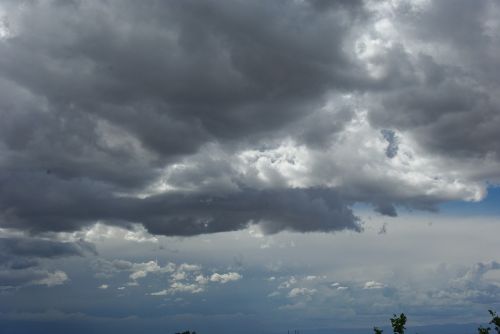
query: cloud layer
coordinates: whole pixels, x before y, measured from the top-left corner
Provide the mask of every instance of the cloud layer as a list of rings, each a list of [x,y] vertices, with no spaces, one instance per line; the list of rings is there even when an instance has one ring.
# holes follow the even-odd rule
[[[397,207],[432,210],[440,203],[450,200],[480,201],[486,194],[486,185],[499,182],[498,79],[489,69],[498,67],[499,38],[495,16],[500,10],[494,1],[480,1],[478,5],[447,0],[381,3],[374,1],[311,1],[275,2],[259,1],[107,2],[2,2],[0,44],[0,225],[33,233],[77,230],[97,222],[125,226],[140,223],[151,233],[182,236],[238,230],[259,223],[264,232],[361,230],[359,221],[350,208],[356,202],[371,204],[379,214],[397,216]]]

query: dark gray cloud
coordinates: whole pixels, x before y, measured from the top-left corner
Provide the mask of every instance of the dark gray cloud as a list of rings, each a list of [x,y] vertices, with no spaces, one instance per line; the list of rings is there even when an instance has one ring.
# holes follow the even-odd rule
[[[45,129],[52,126],[51,137],[58,142],[71,133],[79,150],[87,146],[89,159],[94,151],[116,162],[115,152],[98,144],[97,121],[109,122],[135,136],[144,148],[165,158],[174,155],[191,153],[208,140],[242,138],[266,133],[308,113],[327,90],[335,87],[346,89],[352,86],[352,74],[344,69],[354,65],[343,51],[343,39],[350,26],[349,11],[326,13],[315,11],[306,4],[253,2],[153,2],[144,3],[131,2],[63,5],[52,3],[26,5],[18,19],[19,35],[2,43],[2,76],[41,97],[55,115],[44,115]],[[60,145],[61,156],[75,154],[71,147]],[[13,119],[18,128],[29,126],[25,121]],[[6,140],[13,149],[22,149],[14,142]],[[36,148],[36,152],[51,144],[47,142]],[[58,162],[54,161],[53,171],[58,172]],[[39,35],[50,36],[40,41]],[[29,137],[22,140],[30,142]]]
[[[13,255],[22,257],[41,258],[54,258],[66,256],[82,256],[86,253],[97,253],[93,245],[85,241],[71,242],[61,242],[50,240],[27,238],[18,237],[20,238],[0,238],[0,250],[3,255]]]
[[[65,272],[57,271],[51,272],[44,268],[46,266],[41,262],[65,257],[76,256],[97,255],[96,249],[94,245],[88,242],[82,240],[75,242],[64,242],[53,240],[18,236],[20,237],[0,237],[0,286],[5,286],[16,287],[25,285],[38,284],[50,286],[61,284],[67,279]]]
[[[28,285],[44,285],[49,287],[62,284],[68,279],[67,275],[63,271],[58,271],[50,272],[46,270],[38,269],[26,268],[28,269],[10,270],[4,270],[0,269],[0,287],[9,288],[15,288]]]
[[[343,48],[346,36],[363,10],[363,2],[334,2],[330,11],[318,10],[320,3],[219,1],[197,2],[113,2],[95,3],[50,1],[42,3],[25,3],[7,2],[10,35],[0,43],[0,70],[2,90],[2,155],[1,172],[2,226],[39,231],[71,231],[101,219],[114,223],[141,222],[154,233],[187,235],[232,230],[244,227],[251,220],[277,220],[266,223],[272,233],[287,228],[298,230],[357,228],[356,221],[343,201],[331,196],[321,205],[308,190],[282,190],[263,193],[244,189],[222,200],[205,193],[201,195],[164,195],[143,200],[116,194],[131,191],[138,191],[156,181],[162,168],[210,142],[241,146],[246,142],[276,137],[275,132],[304,117],[322,105],[324,94],[333,89],[347,90],[354,85],[358,75],[346,69],[357,67]],[[328,120],[332,125],[320,135],[309,130],[302,135],[307,142],[321,143],[330,130],[338,131],[346,120]],[[209,205],[199,204],[205,200],[214,202]]]
[[[152,234],[187,235],[237,230],[258,222],[269,234],[283,230],[314,231],[359,230],[359,223],[349,208],[353,202],[370,202],[380,214],[396,216],[395,206],[432,210],[444,200],[478,198],[487,179],[483,171],[474,175],[465,166],[470,158],[496,161],[499,155],[497,81],[480,63],[498,65],[493,55],[499,44],[487,16],[495,4],[488,0],[473,8],[466,2],[433,2],[421,8],[411,2],[394,6],[390,14],[385,6],[369,1],[208,1],[12,2],[2,3],[6,16],[0,43],[0,225],[32,232],[74,231],[99,220],[109,224],[142,223]],[[442,175],[438,167],[451,161],[459,167],[451,175]],[[433,165],[422,166],[420,159],[436,157]],[[498,178],[490,165],[488,177]]]
[[[142,221],[144,225],[151,233],[171,235],[175,234],[188,235],[228,231],[241,229],[247,226],[249,222],[258,223],[266,233],[275,233],[285,230],[306,232],[311,231],[333,231],[346,229],[361,230],[358,220],[348,207],[348,203],[334,191],[323,189],[291,189],[264,191],[256,191],[250,189],[242,192],[219,196],[195,195],[162,196],[150,201],[144,213],[149,212],[154,214],[153,207],[158,205],[157,216],[151,214]]]
[[[385,203],[374,206],[375,211],[381,214],[386,216],[395,217],[397,216],[397,212],[396,209],[393,204],[389,203]]]
[[[53,175],[42,173],[38,175],[14,173],[3,179],[2,189],[12,189],[16,185],[16,192],[1,192],[2,224],[7,227],[25,229],[33,232],[56,231],[71,231],[100,220],[118,224],[141,223],[152,233],[170,235],[192,235],[236,230],[246,227],[249,222],[262,223],[266,230],[273,233],[288,229],[298,231],[333,231],[347,228],[359,230],[357,219],[348,207],[349,203],[333,190],[307,189],[258,190],[246,189],[226,194],[194,193],[168,193],[141,198],[117,196],[112,194],[109,190],[89,182],[72,180],[60,180]],[[40,243],[50,250],[52,245]]]
[[[68,278],[65,272],[58,270],[48,270],[42,262],[70,256],[84,256],[88,254],[97,254],[94,244],[82,240],[75,242],[64,242],[53,240],[18,236],[20,237],[0,237],[0,287],[7,288],[15,288],[30,285],[40,285],[51,286],[63,284]]]

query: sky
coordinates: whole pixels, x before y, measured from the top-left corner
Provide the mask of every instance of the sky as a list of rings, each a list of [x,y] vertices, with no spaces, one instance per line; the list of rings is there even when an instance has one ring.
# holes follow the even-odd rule
[[[489,321],[487,309],[500,309],[500,76],[500,3],[495,0],[275,0],[91,1],[69,0],[0,0],[0,333],[173,333],[191,329],[200,334],[249,333],[357,334],[370,332],[373,325],[387,329],[392,314],[405,312],[411,332],[464,334]]]

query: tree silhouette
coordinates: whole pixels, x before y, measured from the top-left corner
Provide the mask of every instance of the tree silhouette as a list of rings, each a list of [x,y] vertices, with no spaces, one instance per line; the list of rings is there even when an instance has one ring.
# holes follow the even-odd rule
[[[393,316],[394,317],[390,319],[392,328],[393,328],[393,332],[396,334],[404,334],[405,328],[406,330],[405,326],[407,318],[404,313],[401,313],[398,317],[395,313]]]
[[[489,334],[490,330],[490,327],[485,327],[487,328],[480,326],[478,329],[478,334]]]
[[[405,326],[407,319],[406,315],[402,312],[399,316],[394,313],[393,318],[390,319],[394,334],[404,334],[405,330]],[[488,323],[495,326],[494,328],[497,334],[500,334],[500,317],[495,311],[487,310],[492,317],[491,321]],[[478,329],[478,334],[490,334],[491,328],[487,327],[480,326]],[[374,334],[382,334],[383,330],[377,327],[373,327]],[[186,333],[181,333],[184,334]]]
[[[489,310],[488,311],[492,317],[492,320],[488,323],[495,325],[495,329],[497,333],[498,334],[500,334],[500,318],[495,311]]]

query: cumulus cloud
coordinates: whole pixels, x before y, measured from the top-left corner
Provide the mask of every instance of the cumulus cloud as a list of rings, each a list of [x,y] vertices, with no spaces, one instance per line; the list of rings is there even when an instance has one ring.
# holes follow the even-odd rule
[[[302,288],[294,288],[288,293],[288,297],[293,298],[302,296],[309,297],[310,297],[316,293],[317,291],[316,289]]]
[[[294,285],[298,282],[296,278],[293,276],[290,277],[290,278],[282,282],[278,285],[278,289],[287,289]]]
[[[236,272],[230,272],[221,274],[217,273],[206,276],[202,274],[198,274],[195,276],[189,274],[185,271],[177,271],[171,275],[171,283],[168,289],[166,289],[150,293],[150,295],[154,296],[175,295],[173,294],[184,293],[197,294],[203,292],[209,287],[209,283],[216,283],[225,284],[232,281],[240,280],[243,276]],[[201,266],[184,264],[184,268],[190,268],[192,272],[200,272]]]
[[[155,296],[172,295],[180,293],[192,293],[196,294],[204,291],[213,283],[224,284],[242,279],[243,275],[237,272],[218,273],[206,274],[202,266],[197,264],[183,263],[176,265],[175,263],[169,262],[162,266],[158,261],[134,262],[118,259],[110,261],[102,258],[98,258],[93,262],[93,266],[97,273],[96,277],[109,279],[121,273],[127,273],[130,281],[125,284],[127,286],[137,286],[142,285],[146,286],[148,276],[155,275],[168,283],[168,288],[147,294]],[[108,284],[103,284],[98,288],[103,289],[108,289]]]
[[[169,273],[173,271],[176,266],[172,263],[168,263],[163,267],[159,265],[157,261],[149,261],[142,263],[132,263],[129,269],[132,272],[129,277],[134,281],[140,278],[144,278],[150,273]]]
[[[324,95],[332,88],[344,89],[352,86],[358,75],[344,70],[348,66],[356,67],[344,50],[343,43],[363,4],[340,6],[331,11],[319,11],[316,2],[280,4],[230,2],[138,4],[132,1],[120,3],[85,4],[79,2],[65,7],[56,2],[24,4],[5,3],[14,32],[0,44],[3,55],[0,80],[4,94],[2,132],[2,189],[10,189],[2,194],[2,225],[35,231],[72,231],[100,220],[110,223],[143,223],[151,233],[173,235],[187,235],[241,229],[250,221],[268,220],[266,229],[273,233],[282,229],[307,230],[358,229],[347,203],[328,195],[330,208],[308,226],[297,211],[290,225],[282,212],[284,204],[292,211],[295,206],[291,203],[275,203],[269,194],[268,204],[253,200],[255,191],[241,183],[223,201],[208,190],[202,197],[179,193],[144,199],[141,194],[154,190],[164,171],[185,156],[192,155],[210,143],[220,142],[222,151],[233,156],[236,146],[249,147],[259,138],[274,140],[279,131],[306,116],[322,103]],[[206,163],[200,172],[197,192],[211,182],[211,165]],[[178,203],[165,212],[177,211],[178,215],[168,217],[157,210],[169,203]],[[308,193],[290,201],[305,201],[300,210],[308,210]],[[213,202],[209,212],[192,216],[186,212],[207,211],[204,200]],[[157,17],[144,26],[130,23],[147,17]],[[320,36],[328,30],[332,45],[326,46]],[[38,34],[52,36],[52,43],[38,38]],[[340,130],[343,121],[332,122],[332,129]],[[73,29],[64,22],[71,17],[76,21]],[[308,29],[296,30],[301,22],[308,22]],[[270,18],[278,14],[284,19],[279,24]],[[270,212],[266,214],[249,215],[249,210]],[[155,214],[148,218],[143,215],[154,207]],[[192,53],[193,45],[204,52]],[[244,202],[250,204],[234,211]],[[292,198],[298,191],[290,190]]]
[[[186,236],[244,229],[250,224],[260,224],[263,233],[355,230],[361,231],[360,222],[350,208],[356,202],[370,203],[382,215],[396,216],[398,206],[434,211],[439,203],[450,200],[476,201],[484,198],[488,184],[499,182],[498,91],[499,79],[487,69],[498,67],[499,41],[493,13],[500,12],[497,2],[485,0],[475,7],[463,1],[396,2],[390,6],[376,1],[308,1],[286,2],[196,1],[139,3],[134,1],[92,3],[76,2],[66,5],[56,1],[1,4],[9,24],[0,26],[0,115],[0,225],[33,233],[87,231],[97,222],[131,229],[122,237],[133,242],[155,241],[147,233]]]
[[[238,273],[234,272],[228,272],[230,273],[218,274],[220,273],[215,273],[210,276],[210,281],[212,282],[216,282],[224,284],[231,281],[236,281],[242,278],[242,277],[243,276]]]
[[[69,279],[65,272],[61,271],[56,271],[52,273],[48,272],[47,277],[45,277],[39,280],[33,282],[33,284],[45,285],[49,287],[62,284]]]
[[[152,260],[145,262],[133,262],[121,259],[109,260],[102,258],[98,258],[93,262],[93,266],[97,273],[96,274],[98,277],[107,278],[111,277],[117,273],[123,272],[130,273],[129,278],[133,281],[129,282],[131,285],[138,284],[137,281],[146,277],[150,274],[169,274],[174,272],[176,268],[175,264],[171,262],[166,263],[164,266],[160,265],[157,260]]]
[[[366,283],[365,281],[363,288],[366,289],[381,289],[385,287],[386,285],[380,282],[374,281],[367,281]]]

